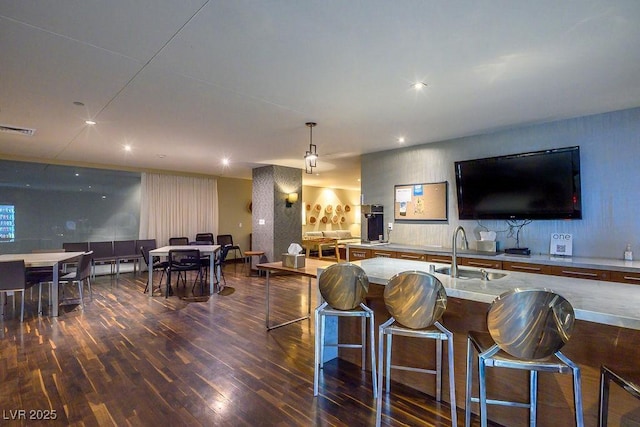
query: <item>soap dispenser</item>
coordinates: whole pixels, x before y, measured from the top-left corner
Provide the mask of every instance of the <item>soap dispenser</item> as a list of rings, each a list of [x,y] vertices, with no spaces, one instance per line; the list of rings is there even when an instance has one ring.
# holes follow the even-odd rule
[[[624,254],[624,260],[628,261],[632,261],[633,260],[633,256],[632,251],[631,244],[628,244],[626,247]]]

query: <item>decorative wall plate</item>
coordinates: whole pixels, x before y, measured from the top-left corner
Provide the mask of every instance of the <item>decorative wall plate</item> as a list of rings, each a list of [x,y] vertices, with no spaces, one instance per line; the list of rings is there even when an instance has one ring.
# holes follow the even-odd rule
[[[309,219],[309,223],[311,224],[315,224],[317,220],[317,218],[313,216],[312,215]]]
[[[345,212],[350,212],[351,210],[351,209],[350,205],[345,205],[344,208]]]
[[[323,216],[321,220],[323,224],[326,224],[328,222],[328,218],[325,216]]]
[[[330,204],[325,207],[325,211],[327,214],[331,214],[333,212],[333,208]]]
[[[309,211],[311,210],[311,204],[307,203],[306,206],[306,210]]]
[[[340,223],[342,223],[346,222],[346,216],[345,218],[344,216],[340,218]]]
[[[343,210],[342,205],[338,204],[336,207],[336,209],[335,209],[337,213],[341,213]]]
[[[339,220],[339,217],[336,215],[334,215],[331,220],[331,221],[333,224],[337,224]]]
[[[322,206],[320,204],[316,204],[314,208],[316,210],[314,211],[320,212],[322,210]]]

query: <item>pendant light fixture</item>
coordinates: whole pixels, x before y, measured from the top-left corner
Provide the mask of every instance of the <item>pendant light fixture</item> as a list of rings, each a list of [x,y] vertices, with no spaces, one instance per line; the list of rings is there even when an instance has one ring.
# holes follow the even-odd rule
[[[316,145],[312,143],[312,129],[318,124],[314,122],[307,122],[306,125],[310,130],[310,137],[309,150],[305,154],[304,158],[305,162],[305,173],[312,174],[313,170],[316,166],[316,162],[318,157],[316,149]]]

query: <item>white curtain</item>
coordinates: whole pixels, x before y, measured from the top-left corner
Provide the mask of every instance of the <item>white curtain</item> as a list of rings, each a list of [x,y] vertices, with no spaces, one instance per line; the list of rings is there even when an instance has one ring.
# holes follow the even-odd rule
[[[205,178],[143,173],[141,181],[140,239],[150,239],[155,238],[158,246],[167,246],[169,237],[188,237],[190,241],[195,239],[197,233],[212,233],[215,237],[218,233],[218,207],[217,180],[212,178]]]

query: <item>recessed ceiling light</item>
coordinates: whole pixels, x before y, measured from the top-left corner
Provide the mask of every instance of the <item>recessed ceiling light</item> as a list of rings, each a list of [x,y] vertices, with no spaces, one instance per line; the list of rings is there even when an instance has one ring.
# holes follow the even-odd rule
[[[405,143],[405,138],[403,137],[398,137],[398,143],[402,144]]]
[[[158,156],[157,154],[158,158],[163,159],[167,156],[164,154],[158,154]]]
[[[102,195],[101,197],[102,199],[106,199],[108,197],[106,195]]]
[[[75,173],[75,176],[78,177],[79,175],[79,173]]]
[[[95,121],[91,120],[87,120],[86,119],[85,124],[90,125],[95,125],[96,123]]]
[[[412,88],[418,91],[422,90],[423,88],[427,87],[427,83],[419,81],[412,84]]]
[[[230,162],[228,158],[224,158],[222,161],[223,165],[228,166]]]
[[[127,145],[129,144],[125,145],[124,144],[123,148],[125,151],[130,152],[132,149],[131,145]]]

